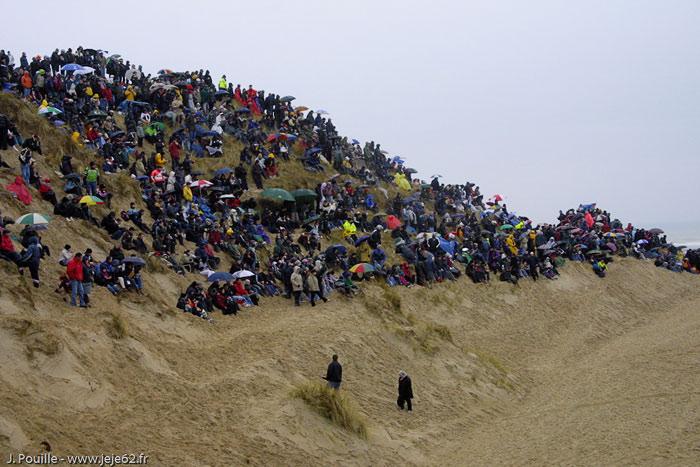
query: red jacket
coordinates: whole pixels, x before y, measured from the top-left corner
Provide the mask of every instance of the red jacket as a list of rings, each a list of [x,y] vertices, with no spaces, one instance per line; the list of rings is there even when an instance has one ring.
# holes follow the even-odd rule
[[[181,147],[179,143],[175,140],[174,140],[170,143],[169,147],[169,151],[171,155],[171,157],[175,160],[179,160],[180,158],[180,153]]]
[[[15,250],[14,246],[11,239],[9,235],[3,234],[0,238],[0,251],[10,252],[14,252]]]
[[[233,284],[237,295],[244,296],[248,295],[248,292],[243,284],[240,280],[236,280]]]
[[[82,262],[81,258],[74,258],[69,261],[67,265],[66,274],[70,280],[74,280],[83,281],[83,271]]]

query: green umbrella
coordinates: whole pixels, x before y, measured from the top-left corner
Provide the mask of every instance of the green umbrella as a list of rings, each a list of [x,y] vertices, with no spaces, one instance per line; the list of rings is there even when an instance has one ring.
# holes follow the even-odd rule
[[[594,255],[601,254],[605,253],[598,249],[593,249],[595,250],[590,250],[585,253],[587,255]]]
[[[304,220],[303,223],[305,225],[309,224],[316,221],[320,219],[322,217],[319,215],[314,215]]]
[[[269,188],[264,190],[260,193],[260,197],[271,200],[278,201],[287,201],[294,202],[295,200],[294,196],[286,190],[278,188]]]
[[[88,118],[90,119],[97,118],[105,118],[109,115],[107,113],[99,110],[94,110],[88,114]]]
[[[508,230],[513,229],[513,226],[509,224],[505,224],[501,226],[500,225],[499,230]]]
[[[317,198],[317,194],[313,190],[307,189],[298,189],[291,192],[291,196],[292,195],[296,201],[303,201],[301,202],[307,201],[314,202]]]
[[[48,107],[43,107],[38,110],[38,113],[42,115],[45,114],[50,114],[57,115],[63,113],[60,109],[54,108],[56,107],[46,106]]]
[[[49,217],[38,213],[30,213],[22,216],[18,218],[15,222],[17,224],[36,225],[49,224]]]

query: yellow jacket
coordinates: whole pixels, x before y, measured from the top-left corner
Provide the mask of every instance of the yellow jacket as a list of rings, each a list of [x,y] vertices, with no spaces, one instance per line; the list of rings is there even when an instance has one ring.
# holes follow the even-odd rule
[[[511,234],[506,237],[505,242],[513,255],[517,254],[517,249],[513,235]]]
[[[191,188],[187,185],[185,185],[183,189],[183,197],[186,201],[191,202],[193,198],[192,192]]]
[[[156,153],[154,161],[156,166],[160,168],[164,167],[166,160],[164,156],[160,153]]]
[[[356,233],[357,229],[357,228],[354,223],[353,223],[348,220],[346,220],[343,224],[344,233],[344,237],[348,237]]]
[[[83,145],[79,132],[75,131],[76,132],[73,132],[71,136],[71,140],[76,146],[80,147],[84,146]]]
[[[124,93],[126,100],[130,101],[134,101],[136,96],[136,94],[132,87],[130,86],[129,86]]]

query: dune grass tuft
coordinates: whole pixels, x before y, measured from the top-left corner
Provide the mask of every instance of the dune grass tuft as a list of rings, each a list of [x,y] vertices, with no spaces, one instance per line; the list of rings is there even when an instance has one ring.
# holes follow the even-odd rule
[[[109,333],[113,338],[118,339],[122,339],[128,335],[128,326],[126,321],[121,315],[116,313],[111,314],[111,319],[108,325],[109,327]]]
[[[146,264],[148,272],[166,273],[168,270],[168,268],[160,258],[156,256],[149,255],[146,259]]]
[[[313,383],[309,382],[297,387],[293,392],[293,396],[302,400],[321,415],[341,427],[356,434],[363,439],[367,439],[368,435],[366,420],[345,393],[341,391],[331,389],[320,383]]]
[[[402,313],[402,299],[399,293],[395,290],[387,286],[383,286],[383,297],[394,312],[398,313]]]

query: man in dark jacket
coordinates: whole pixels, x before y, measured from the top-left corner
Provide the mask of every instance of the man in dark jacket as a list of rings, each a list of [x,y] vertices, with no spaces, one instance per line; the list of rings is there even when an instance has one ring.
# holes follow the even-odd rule
[[[326,379],[328,387],[337,390],[339,389],[341,384],[342,378],[342,367],[338,360],[338,355],[334,354],[332,357],[332,362],[328,366],[326,377],[323,379]]]
[[[400,410],[404,410],[404,404],[407,404],[407,411],[412,411],[412,404],[411,399],[413,398],[412,385],[410,378],[403,370],[399,372],[398,395],[397,403]]]
[[[38,237],[34,236],[28,239],[29,244],[28,248],[23,253],[18,264],[20,274],[23,274],[23,268],[28,266],[30,273],[34,287],[38,288],[40,283],[39,274],[39,267],[42,256],[42,247],[39,241]]]

